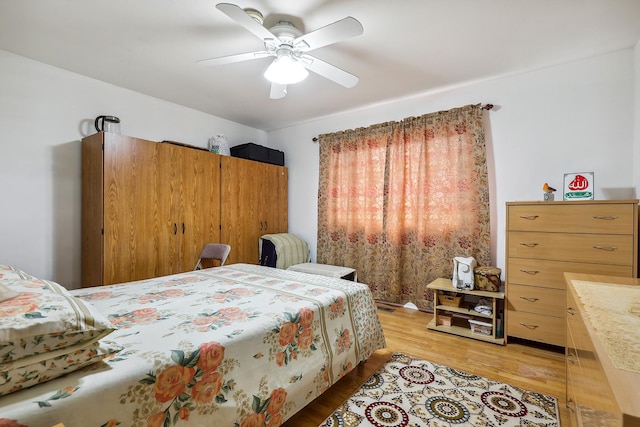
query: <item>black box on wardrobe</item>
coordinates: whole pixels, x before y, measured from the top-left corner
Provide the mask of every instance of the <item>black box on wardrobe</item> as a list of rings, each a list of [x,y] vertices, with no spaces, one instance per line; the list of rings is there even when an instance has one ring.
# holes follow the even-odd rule
[[[231,156],[272,164],[280,166],[284,166],[284,153],[281,151],[273,149],[253,143],[247,143],[239,145],[230,148]]]

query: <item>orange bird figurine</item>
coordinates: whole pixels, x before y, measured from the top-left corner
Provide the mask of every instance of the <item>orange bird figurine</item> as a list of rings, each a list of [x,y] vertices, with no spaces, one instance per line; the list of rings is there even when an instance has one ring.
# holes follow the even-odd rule
[[[547,193],[551,193],[556,191],[556,189],[552,187],[549,186],[548,183],[545,183],[543,186],[543,190]]]

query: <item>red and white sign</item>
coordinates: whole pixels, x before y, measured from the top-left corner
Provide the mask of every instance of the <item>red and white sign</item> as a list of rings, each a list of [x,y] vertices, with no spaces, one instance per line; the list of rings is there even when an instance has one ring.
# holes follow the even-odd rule
[[[579,173],[569,173],[564,175],[563,200],[594,200],[594,187],[593,183],[594,179],[594,172],[583,172]]]

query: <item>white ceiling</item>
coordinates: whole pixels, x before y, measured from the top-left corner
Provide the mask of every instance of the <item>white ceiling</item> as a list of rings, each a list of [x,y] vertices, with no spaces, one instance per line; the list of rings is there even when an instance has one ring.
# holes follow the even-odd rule
[[[270,84],[262,75],[271,60],[266,58],[215,67],[196,65],[197,60],[264,49],[259,39],[215,8],[216,0],[0,0],[0,49],[260,129],[270,130],[351,109],[476,80],[537,68],[634,46],[640,39],[640,0],[231,0],[225,1],[262,12],[267,27],[285,18],[307,33],[350,15],[363,23],[364,35],[315,50],[311,54],[360,77],[360,83],[348,90],[313,73],[302,83],[290,86],[286,97],[279,100],[269,99]]]

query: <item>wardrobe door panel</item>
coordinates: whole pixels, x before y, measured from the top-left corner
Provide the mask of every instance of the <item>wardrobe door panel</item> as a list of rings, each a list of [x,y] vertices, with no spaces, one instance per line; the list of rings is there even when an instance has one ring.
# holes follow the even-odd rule
[[[82,287],[102,285],[104,276],[103,269],[104,252],[103,223],[104,204],[103,191],[104,187],[103,180],[103,133],[98,133],[82,139],[82,152],[82,274]]]
[[[262,234],[286,233],[288,229],[288,202],[287,198],[288,180],[287,169],[283,167],[266,164],[260,164],[260,179],[259,183],[260,193],[260,219],[262,227]]]
[[[180,271],[188,271],[193,269],[205,244],[210,243],[216,243],[220,241],[220,166],[219,155],[205,151],[189,149],[185,151],[182,161],[182,183],[180,195],[180,213],[179,217],[181,237],[180,252],[181,256]]]
[[[157,144],[152,142],[118,135],[104,133],[104,161],[103,165],[104,185],[104,284],[112,284],[157,276],[157,249],[164,244],[161,235],[153,232],[160,227],[158,213],[160,196],[155,185],[159,172]]]
[[[180,241],[182,229],[179,219],[180,211],[180,193],[182,185],[182,151],[181,147],[169,144],[160,144],[156,143],[159,154],[159,165],[155,185],[158,195],[158,206],[154,215],[158,219],[153,221],[153,228],[146,231],[156,236],[151,238],[158,242],[155,250],[156,276],[161,276],[178,273],[180,264]]]
[[[221,156],[221,221],[222,225],[221,236],[221,242],[231,245],[231,250],[227,263],[248,263],[255,264],[259,263],[258,248],[261,232],[260,227],[258,198],[260,193],[257,189],[259,178],[255,168],[256,162],[248,160],[226,156]]]

